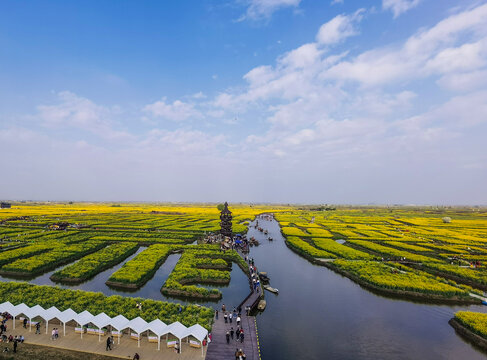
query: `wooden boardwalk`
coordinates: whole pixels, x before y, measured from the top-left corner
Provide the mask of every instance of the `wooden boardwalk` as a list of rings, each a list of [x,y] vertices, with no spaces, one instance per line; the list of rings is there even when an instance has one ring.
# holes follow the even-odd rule
[[[45,322],[41,327],[41,334],[35,334],[35,327],[33,327],[29,333],[29,327],[24,329],[20,320],[16,320],[16,328],[12,329],[12,320],[7,320],[7,335],[23,335],[26,343],[37,345],[61,348],[63,349],[100,354],[106,356],[111,356],[115,358],[132,359],[136,351],[142,360],[158,360],[162,359],[175,360],[198,360],[203,359],[201,348],[192,348],[184,341],[182,341],[182,350],[180,354],[176,353],[173,348],[167,348],[164,336],[161,340],[161,345],[160,350],[157,350],[157,343],[149,343],[146,337],[142,337],[139,348],[137,345],[137,341],[132,339],[126,334],[121,339],[119,345],[116,338],[114,338],[115,343],[111,351],[106,351],[106,337],[101,337],[100,343],[97,335],[83,334],[83,339],[80,338],[80,334],[76,334],[73,327],[66,325],[66,336],[63,336],[63,329],[62,325],[49,323],[48,335],[46,333]],[[56,340],[51,340],[51,330],[55,327],[59,328],[59,338]],[[22,344],[19,344],[18,351],[22,352]],[[12,343],[7,345],[12,349]]]
[[[257,325],[255,316],[248,316],[245,312],[246,307],[249,306],[253,309],[256,307],[263,293],[262,287],[260,287],[259,292],[251,292],[247,297],[240,305],[242,309],[241,320],[241,326],[244,331],[244,342],[237,341],[235,337],[227,344],[226,338],[226,334],[232,326],[235,331],[238,328],[235,320],[231,323],[225,323],[223,315],[221,311],[219,313],[219,318],[215,320],[212,329],[212,340],[207,349],[206,360],[221,360],[234,359],[236,349],[242,349],[246,356],[246,360],[260,360],[260,352]],[[234,309],[227,309],[229,313]]]

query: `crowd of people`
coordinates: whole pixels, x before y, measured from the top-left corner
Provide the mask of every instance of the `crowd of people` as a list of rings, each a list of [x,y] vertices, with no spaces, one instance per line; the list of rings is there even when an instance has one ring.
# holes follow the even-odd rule
[[[233,341],[237,343],[244,343],[245,337],[245,332],[242,325],[241,315],[242,307],[235,308],[234,306],[233,311],[227,311],[225,304],[222,304],[221,311],[223,315],[224,323],[230,326],[227,330],[225,334],[226,339],[226,343],[229,344]],[[242,349],[237,348],[235,354],[235,358],[238,360],[242,360],[246,359],[245,354]],[[219,310],[215,310],[215,316],[218,321],[219,315]],[[233,324],[235,324],[235,329],[233,325]]]
[[[1,314],[2,320],[1,319],[0,330],[0,342],[5,343],[11,343],[12,345],[12,350],[15,354],[17,351],[18,345],[19,343],[23,343],[25,339],[23,335],[18,336],[18,335],[13,336],[11,333],[8,337],[6,333],[7,331],[7,320],[13,317],[9,314],[5,312],[5,313]],[[2,352],[10,352],[10,347],[5,345]]]

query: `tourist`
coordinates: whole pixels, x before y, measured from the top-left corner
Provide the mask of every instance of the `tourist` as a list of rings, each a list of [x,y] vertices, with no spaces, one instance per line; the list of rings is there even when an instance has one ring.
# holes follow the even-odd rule
[[[27,318],[24,318],[23,321],[23,327],[26,328],[27,322],[28,321]]]
[[[133,360],[140,360],[140,357],[138,353],[135,353],[134,358],[133,356]]]
[[[219,312],[217,308],[215,311],[215,316],[216,320],[218,320]]]
[[[227,323],[228,323],[228,316],[226,312],[224,314],[224,322]]]
[[[236,340],[238,341],[240,337],[240,330],[241,332],[240,327],[237,327],[236,334]]]
[[[233,317],[231,313],[228,317],[229,321],[229,323],[232,323],[232,317]]]
[[[25,339],[24,339],[23,335],[20,335],[19,340],[22,344],[23,343]]]
[[[40,322],[38,322],[35,324],[36,330],[35,334],[40,334]]]
[[[51,335],[51,340],[55,340],[55,329],[53,329]]]
[[[222,304],[222,312],[225,312],[226,310],[225,304]]]
[[[237,324],[237,326],[240,326],[241,319],[239,315],[236,320]]]
[[[58,328],[55,328],[55,339],[58,339],[59,337],[59,333]]]
[[[107,337],[106,344],[106,351],[111,350],[111,338],[109,337]]]
[[[13,337],[11,334],[8,338],[8,342],[12,342],[13,341]]]
[[[239,305],[237,309],[239,317],[241,314],[242,309],[240,305]]]
[[[16,353],[17,352],[17,348],[18,344],[17,345],[17,340],[15,340],[13,346],[13,352]]]
[[[232,326],[230,330],[230,334],[232,341],[234,338],[234,330]]]
[[[228,345],[230,341],[230,334],[228,330],[226,333],[226,339]]]

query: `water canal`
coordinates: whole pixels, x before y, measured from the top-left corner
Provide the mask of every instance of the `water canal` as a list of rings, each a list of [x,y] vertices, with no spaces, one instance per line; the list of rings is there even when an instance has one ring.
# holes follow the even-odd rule
[[[267,309],[257,318],[262,358],[266,360],[329,359],[483,359],[487,357],[462,340],[448,324],[448,320],[460,309],[483,312],[487,312],[487,306],[446,306],[416,303],[382,297],[365,290],[347,278],[343,277],[324,267],[311,264],[288,249],[280,233],[279,224],[275,221],[259,220],[259,225],[267,229],[274,241],[269,242],[266,237],[251,226],[249,230],[248,237],[255,236],[262,245],[252,248],[251,254],[262,271],[267,271],[271,280],[270,285],[279,289],[278,297],[266,291]]]

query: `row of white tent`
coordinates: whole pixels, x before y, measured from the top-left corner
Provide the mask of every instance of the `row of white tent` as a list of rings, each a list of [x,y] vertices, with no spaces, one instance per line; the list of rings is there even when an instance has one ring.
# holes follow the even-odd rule
[[[61,311],[54,306],[46,309],[39,305],[30,307],[23,303],[14,305],[7,301],[0,305],[0,313],[8,312],[14,319],[18,316],[22,315],[29,320],[29,327],[31,327],[34,318],[42,318],[46,323],[46,334],[48,330],[49,321],[56,319],[60,321],[63,325],[63,334],[65,337],[66,331],[66,323],[72,321],[76,323],[81,327],[92,324],[100,330],[108,326],[110,326],[118,332],[118,343],[120,343],[120,333],[128,329],[137,335],[138,345],[140,348],[140,337],[142,333],[150,331],[157,336],[158,346],[158,351],[160,348],[160,338],[165,335],[171,334],[178,339],[181,346],[181,340],[192,336],[201,343],[208,335],[208,330],[198,324],[188,327],[178,322],[167,325],[162,320],[156,319],[148,323],[140,317],[129,320],[122,315],[118,315],[112,318],[104,313],[94,315],[86,310],[78,314],[71,308]],[[101,334],[99,331],[99,342],[101,339]],[[15,321],[13,321],[13,327],[15,330]],[[81,331],[81,339],[83,336],[83,331]],[[203,345],[201,347],[203,354]]]

